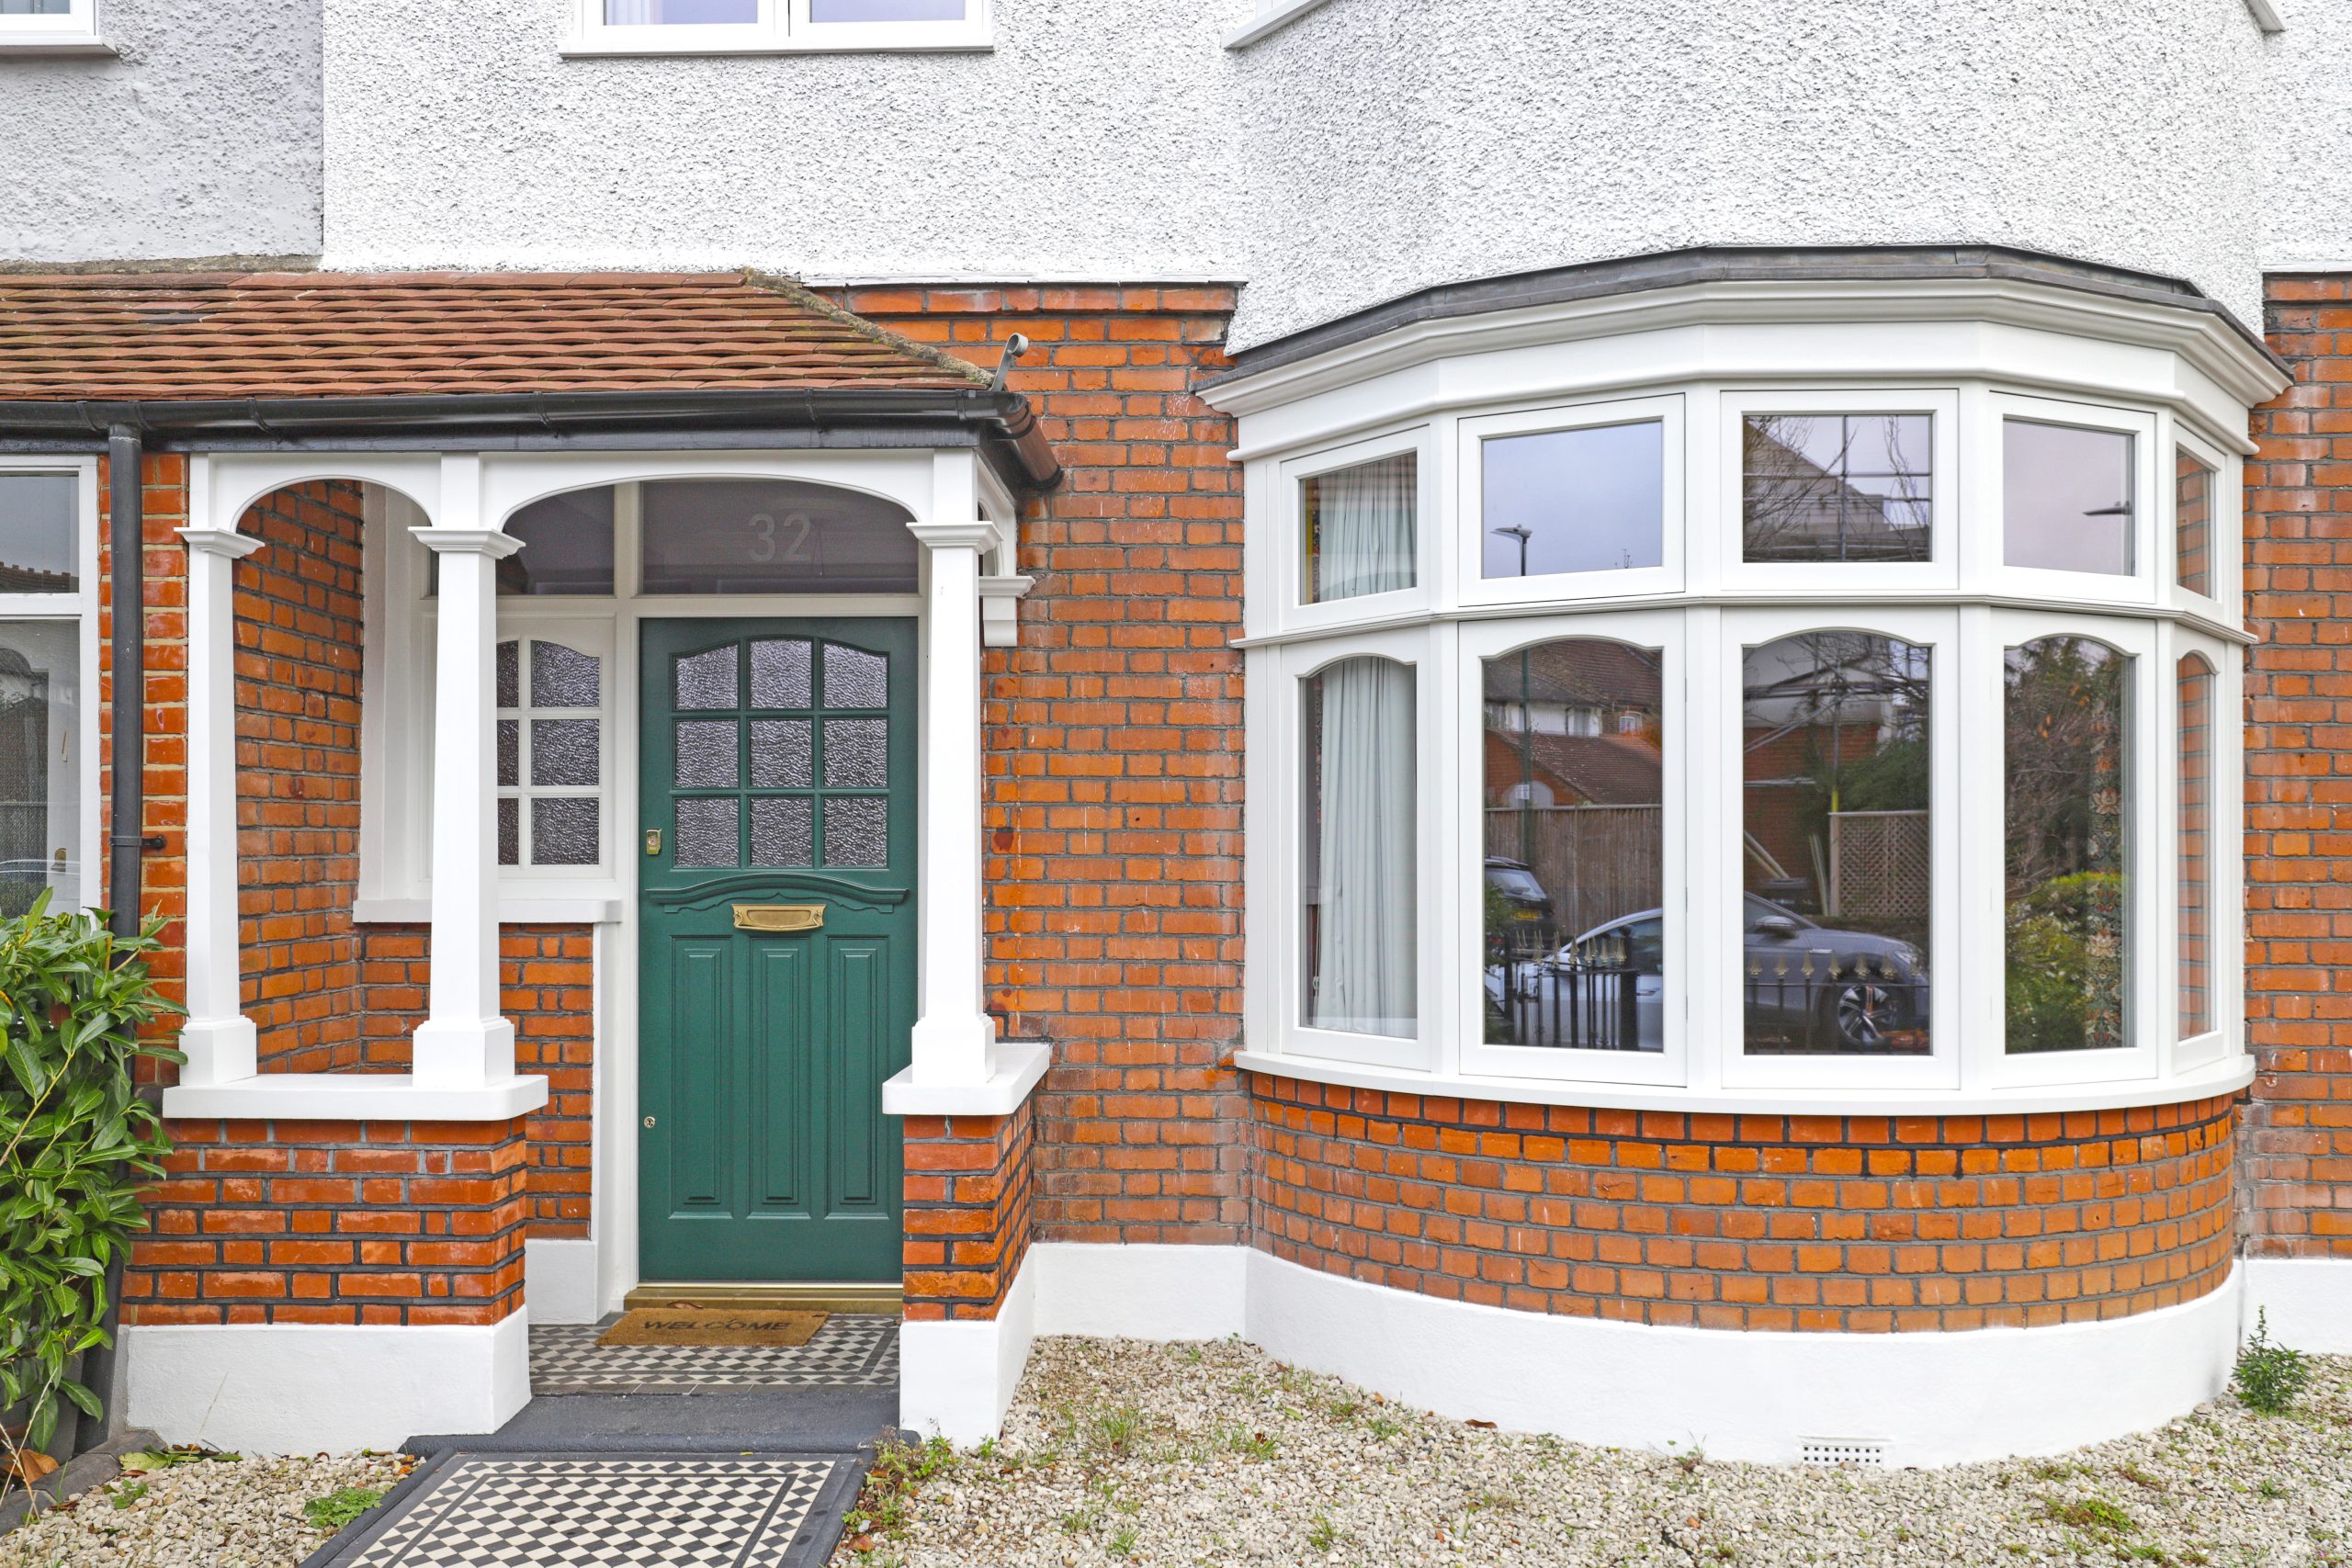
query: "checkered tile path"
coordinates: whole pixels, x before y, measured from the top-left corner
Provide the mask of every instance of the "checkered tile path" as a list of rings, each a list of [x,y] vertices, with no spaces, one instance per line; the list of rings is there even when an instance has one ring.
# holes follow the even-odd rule
[[[454,1453],[439,1461],[388,1518],[332,1558],[334,1568],[799,1568],[829,1555],[838,1531],[839,1488],[826,1489],[842,1461],[824,1457],[513,1455]]]
[[[775,1387],[895,1387],[898,1377],[898,1317],[886,1315],[833,1314],[807,1344],[797,1348],[681,1346],[600,1347],[595,1341],[608,1325],[531,1326],[530,1359],[534,1393],[684,1393],[699,1389]]]

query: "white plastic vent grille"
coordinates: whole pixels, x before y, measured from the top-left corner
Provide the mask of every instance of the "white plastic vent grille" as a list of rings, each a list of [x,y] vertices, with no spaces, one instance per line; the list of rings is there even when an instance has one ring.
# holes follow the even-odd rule
[[[1807,1464],[1870,1467],[1885,1467],[1887,1447],[1883,1441],[1861,1439],[1801,1439],[1801,1461]]]

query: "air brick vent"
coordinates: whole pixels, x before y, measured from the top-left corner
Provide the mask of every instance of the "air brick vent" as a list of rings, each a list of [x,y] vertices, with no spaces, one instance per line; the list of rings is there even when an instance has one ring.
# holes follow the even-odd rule
[[[1801,1461],[1807,1464],[1882,1468],[1886,1465],[1886,1444],[1883,1440],[1851,1438],[1801,1438]]]

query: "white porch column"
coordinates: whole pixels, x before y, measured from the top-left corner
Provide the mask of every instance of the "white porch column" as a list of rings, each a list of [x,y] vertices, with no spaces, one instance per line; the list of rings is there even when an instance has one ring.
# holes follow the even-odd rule
[[[983,1085],[994,1071],[995,1024],[984,1010],[982,993],[980,576],[981,556],[999,543],[995,525],[976,520],[909,525],[925,552],[920,752],[923,775],[919,900],[920,1011],[911,1040],[912,1081],[925,1086]],[[976,518],[967,454],[942,455],[940,518]],[[950,465],[961,461],[964,477],[960,498]]]
[[[188,548],[187,623],[186,889],[186,956],[188,1018],[180,1033],[180,1047],[188,1058],[178,1077],[184,1086],[209,1087],[253,1077],[257,1072],[256,1026],[242,1013],[238,896],[240,879],[236,797],[233,575],[235,563],[261,547],[262,541],[211,524],[209,474],[191,475],[192,513],[198,525],[177,530]]]
[[[435,754],[431,807],[433,837],[428,1015],[413,1038],[413,1076],[419,1089],[470,1089],[514,1077],[514,1026],[501,1016],[498,955],[496,816],[494,799],[495,567],[521,547],[520,541],[495,529],[479,527],[480,458],[444,458],[440,515],[434,525],[411,531],[435,553],[439,565],[435,695]]]

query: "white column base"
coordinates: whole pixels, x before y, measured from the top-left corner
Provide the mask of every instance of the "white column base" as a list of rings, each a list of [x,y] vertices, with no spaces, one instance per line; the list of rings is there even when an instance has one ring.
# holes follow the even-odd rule
[[[476,1022],[424,1022],[413,1035],[412,1075],[420,1089],[469,1089],[514,1077],[514,1029],[510,1021],[499,1017]]]
[[[176,1443],[201,1441],[248,1454],[392,1450],[414,1435],[490,1433],[503,1425],[530,1400],[526,1308],[485,1326],[226,1325],[137,1325],[120,1331],[128,1380],[127,1421]]]
[[[986,1013],[949,1013],[922,1015],[912,1026],[910,1040],[910,1081],[925,1087],[978,1086],[988,1083],[995,1072],[994,1052],[997,1037],[996,1021]]]
[[[2243,1332],[2250,1336],[2256,1329],[2257,1310],[2267,1313],[2268,1336],[2274,1343],[2312,1353],[2352,1354],[2352,1258],[2300,1259],[2242,1258],[2239,1267],[2246,1280]]]
[[[258,1071],[257,1026],[249,1019],[240,1016],[222,1019],[190,1020],[181,1030],[177,1045],[188,1058],[179,1072],[178,1083],[190,1087],[212,1087],[254,1077]]]
[[[597,1247],[594,1240],[576,1238],[526,1240],[526,1295],[534,1322],[543,1325],[588,1325],[599,1321],[603,1314],[600,1306]]]
[[[1026,1364],[1035,1335],[1036,1269],[1025,1264],[1005,1294],[994,1320],[910,1321],[900,1327],[899,1425],[927,1438],[938,1435],[965,1447],[998,1435]]]

